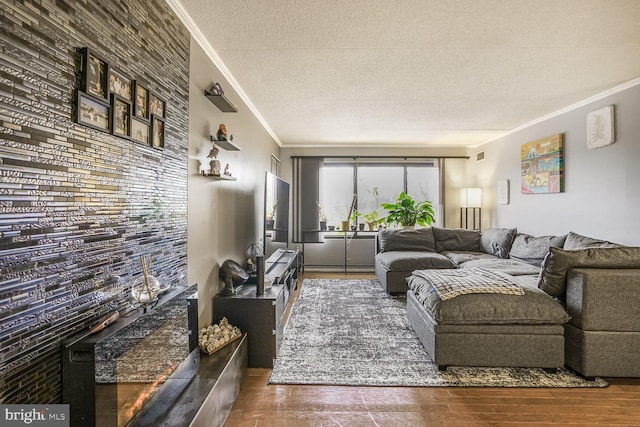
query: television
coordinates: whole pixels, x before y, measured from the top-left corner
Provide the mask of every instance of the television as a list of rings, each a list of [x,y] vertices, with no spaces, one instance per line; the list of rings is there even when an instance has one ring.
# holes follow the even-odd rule
[[[277,176],[266,171],[264,199],[264,233],[263,238],[265,259],[267,259],[278,249],[286,249],[288,245],[289,235],[289,206],[290,188],[289,183]]]

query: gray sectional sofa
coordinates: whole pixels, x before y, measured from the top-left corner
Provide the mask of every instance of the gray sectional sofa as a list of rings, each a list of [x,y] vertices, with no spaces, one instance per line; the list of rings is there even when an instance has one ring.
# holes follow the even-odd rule
[[[490,229],[482,232],[434,227],[414,230],[382,229],[376,238],[376,275],[387,293],[407,292],[407,311],[409,321],[433,360],[442,368],[451,365],[474,366],[515,366],[557,368],[566,365],[586,377],[640,377],[640,268],[640,248],[627,247],[573,233],[560,236],[531,236],[512,229]],[[523,290],[522,295],[484,294],[467,294],[443,301],[427,278],[413,271],[458,269],[455,274],[466,272],[470,275],[479,270],[498,271]]]

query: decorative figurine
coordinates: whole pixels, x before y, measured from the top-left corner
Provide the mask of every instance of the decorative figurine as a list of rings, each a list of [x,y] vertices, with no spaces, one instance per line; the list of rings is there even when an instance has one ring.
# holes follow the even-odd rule
[[[224,175],[231,176],[231,172],[229,170],[229,164],[227,163],[224,170]]]
[[[213,159],[209,162],[210,164],[210,170],[209,174],[211,175],[220,176],[220,169],[221,171],[220,161],[216,159],[219,152],[219,150],[214,144],[207,158]]]
[[[223,90],[218,82],[216,82],[216,83],[212,85],[210,89],[206,91],[206,94],[209,95],[219,96],[224,94]]]
[[[227,132],[226,127],[224,124],[220,124],[219,127],[217,134],[217,140],[222,141],[226,141],[227,139]]]

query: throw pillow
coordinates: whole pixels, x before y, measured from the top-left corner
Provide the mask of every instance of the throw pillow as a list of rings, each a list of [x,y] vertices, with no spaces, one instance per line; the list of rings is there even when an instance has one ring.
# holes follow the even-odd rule
[[[435,252],[435,240],[433,232],[431,228],[419,228],[417,229],[381,229],[378,233],[377,237],[380,252],[393,251],[426,251]]]
[[[508,258],[513,241],[517,233],[517,229],[513,228],[509,229],[505,228],[492,228],[486,230],[481,234],[480,241],[480,247],[481,251],[501,258]]]
[[[567,235],[557,236],[542,236],[536,237],[526,234],[518,233],[515,237],[508,257],[514,259],[534,265],[540,266],[548,252],[550,247],[557,247],[562,248]]]
[[[444,228],[432,227],[435,238],[436,250],[437,252],[450,251],[480,251],[480,231],[452,228]]]
[[[591,248],[579,250],[567,250],[551,247],[548,254],[544,260],[538,281],[538,287],[550,295],[559,297],[564,295],[566,287],[566,276],[568,271],[573,268],[640,268],[640,247]]]
[[[598,247],[615,247],[622,246],[610,242],[589,237],[578,234],[579,233],[569,232],[565,241],[563,248],[566,250],[572,250],[589,248]]]

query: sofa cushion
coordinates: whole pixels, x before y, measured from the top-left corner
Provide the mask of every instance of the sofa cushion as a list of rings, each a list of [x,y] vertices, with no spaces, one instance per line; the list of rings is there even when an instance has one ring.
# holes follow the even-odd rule
[[[380,229],[377,236],[379,252],[398,251],[428,251],[435,252],[435,240],[433,232],[431,228],[420,228],[416,229]]]
[[[446,257],[435,252],[421,251],[390,251],[376,254],[375,258],[377,262],[384,266],[387,271],[406,271],[410,272],[414,270],[425,269],[446,269],[455,268],[455,265]]]
[[[479,231],[454,228],[446,228],[432,227],[435,238],[436,248],[436,252],[453,251],[474,251],[478,252],[480,249],[480,233]]]
[[[515,237],[508,257],[514,259],[534,265],[540,266],[544,258],[548,252],[551,246],[562,248],[567,235],[557,236],[542,236],[536,237],[526,234],[518,233]]]
[[[569,269],[576,268],[640,268],[640,247],[591,248],[576,250],[568,250],[552,247],[544,260],[538,282],[538,287],[546,292],[550,295],[559,297],[564,295],[566,287],[566,276]]]
[[[537,288],[528,280],[513,279],[524,289],[525,295],[483,294],[471,294],[461,295],[445,301],[440,300],[436,292],[431,291],[431,285],[424,279],[418,276],[411,275],[408,279],[410,289],[438,324],[559,324],[566,323],[569,318],[561,304]]]
[[[563,249],[568,250],[572,250],[589,248],[598,247],[617,247],[622,246],[610,242],[581,235],[577,233],[573,232],[569,232],[564,243]]]
[[[483,259],[489,259],[493,260],[498,259],[496,256],[488,254],[488,253],[472,251],[445,251],[440,254],[445,256],[451,260],[457,266],[463,263],[474,260]]]
[[[482,232],[480,239],[480,250],[488,254],[494,255],[500,258],[508,258],[513,241],[517,233],[517,228],[491,228]]]
[[[459,265],[459,268],[477,268],[479,267],[502,272],[514,276],[534,275],[537,277],[540,272],[540,267],[512,259],[505,259],[495,258],[493,259],[478,259],[465,262]]]

